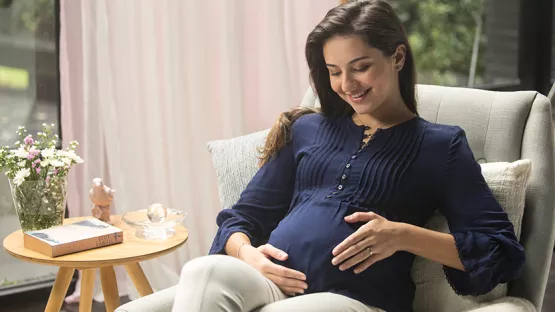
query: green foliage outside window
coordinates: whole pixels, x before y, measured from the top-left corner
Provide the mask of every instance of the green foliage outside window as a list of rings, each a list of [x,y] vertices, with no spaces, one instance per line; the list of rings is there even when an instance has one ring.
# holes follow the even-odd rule
[[[485,0],[394,0],[390,1],[396,10],[407,31],[416,62],[419,83],[447,85],[467,85],[470,71],[471,73],[473,52],[477,54],[475,65],[475,75],[474,84],[483,83],[484,65],[484,53],[487,43],[483,26],[479,29],[485,6]],[[478,43],[475,48],[475,40],[478,31]]]
[[[56,36],[55,31],[55,20],[54,16],[55,12],[54,0],[0,0],[0,30],[0,34],[11,36],[29,35],[33,37],[43,39],[47,41],[55,41]]]

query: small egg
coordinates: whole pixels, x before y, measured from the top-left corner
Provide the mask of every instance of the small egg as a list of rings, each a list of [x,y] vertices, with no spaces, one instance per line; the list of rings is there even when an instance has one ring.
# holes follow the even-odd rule
[[[149,220],[153,223],[158,223],[162,222],[166,219],[167,215],[167,211],[166,209],[162,204],[158,203],[153,203],[155,204],[150,205],[147,211],[147,215]]]

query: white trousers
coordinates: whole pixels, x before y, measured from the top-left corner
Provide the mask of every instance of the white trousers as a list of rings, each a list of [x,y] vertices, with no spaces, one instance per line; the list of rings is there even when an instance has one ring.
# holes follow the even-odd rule
[[[383,310],[367,306],[358,301],[342,295],[331,293],[317,293],[291,297],[284,294],[274,283],[248,264],[231,256],[215,255],[210,255],[191,260],[183,267],[173,307],[172,312],[305,312],[378,312]]]

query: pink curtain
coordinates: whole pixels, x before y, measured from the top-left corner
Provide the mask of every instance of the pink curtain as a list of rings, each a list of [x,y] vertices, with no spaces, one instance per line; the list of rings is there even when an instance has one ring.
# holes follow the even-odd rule
[[[210,140],[234,137],[270,127],[279,113],[298,105],[308,85],[308,72],[304,57],[304,45],[307,35],[331,7],[338,5],[337,0],[234,0],[195,1],[191,0],[94,0],[61,0],[61,49],[60,54],[62,101],[62,125],[64,145],[72,139],[81,142],[79,153],[86,162],[71,173],[68,205],[72,216],[90,215],[89,188],[93,178],[101,177],[116,191],[115,214],[141,209],[156,201],[189,213],[187,224],[191,236],[182,249],[144,267],[154,288],[162,288],[176,282],[180,268],[189,259],[206,254],[216,229],[215,218],[220,209],[215,177],[205,145]]]

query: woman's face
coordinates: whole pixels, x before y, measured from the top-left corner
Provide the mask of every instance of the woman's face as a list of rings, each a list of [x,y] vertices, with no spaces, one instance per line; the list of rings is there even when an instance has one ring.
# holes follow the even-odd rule
[[[398,77],[398,67],[404,59],[404,46],[400,46],[394,56],[386,56],[379,50],[368,45],[359,36],[336,36],[328,40],[323,47],[324,58],[329,71],[331,88],[359,114],[366,114],[371,113],[381,107],[383,103],[399,94]]]

